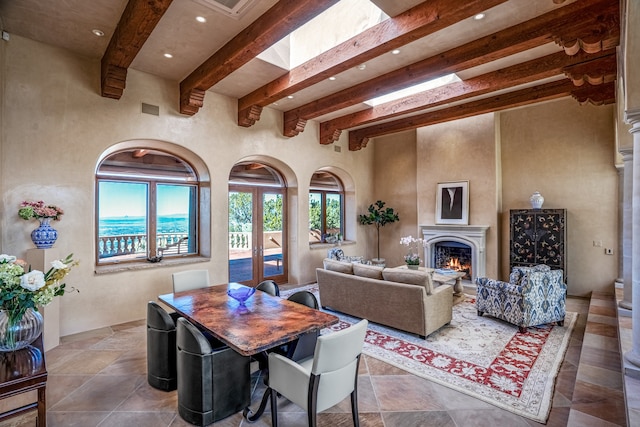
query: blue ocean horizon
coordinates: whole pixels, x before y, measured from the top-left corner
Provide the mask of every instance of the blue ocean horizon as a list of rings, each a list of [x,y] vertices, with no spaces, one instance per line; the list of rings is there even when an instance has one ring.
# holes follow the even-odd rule
[[[146,234],[146,217],[142,216],[127,216],[123,217],[110,217],[100,218],[99,223],[99,236],[112,236],[142,234]],[[187,214],[177,215],[158,216],[158,233],[188,233],[189,229],[188,218]]]

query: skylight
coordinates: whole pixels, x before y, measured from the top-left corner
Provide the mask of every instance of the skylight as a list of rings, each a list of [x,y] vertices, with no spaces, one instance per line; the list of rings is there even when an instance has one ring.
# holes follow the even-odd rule
[[[456,82],[460,82],[462,80],[454,73],[437,78],[429,80],[425,82],[403,89],[366,101],[364,103],[374,107],[378,105],[422,92]]]
[[[389,18],[386,14],[369,0],[342,0],[337,3],[294,31],[289,35],[259,55],[258,58],[283,68],[290,69],[294,68]]]

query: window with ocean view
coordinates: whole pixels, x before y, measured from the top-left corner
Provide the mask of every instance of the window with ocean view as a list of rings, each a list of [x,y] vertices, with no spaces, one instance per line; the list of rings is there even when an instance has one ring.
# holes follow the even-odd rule
[[[182,159],[161,151],[145,149],[134,149],[115,153],[105,158],[98,168],[97,179],[97,233],[97,264],[128,262],[155,262],[166,257],[178,257],[197,254],[198,210],[198,183],[197,176],[191,166]]]

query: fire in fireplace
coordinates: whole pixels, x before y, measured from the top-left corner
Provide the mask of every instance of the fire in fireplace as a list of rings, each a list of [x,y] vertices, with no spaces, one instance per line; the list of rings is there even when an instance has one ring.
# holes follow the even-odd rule
[[[472,276],[472,248],[468,245],[459,242],[451,241],[442,241],[435,244],[433,265],[437,268],[444,268],[466,273],[463,279],[467,280],[471,280]]]

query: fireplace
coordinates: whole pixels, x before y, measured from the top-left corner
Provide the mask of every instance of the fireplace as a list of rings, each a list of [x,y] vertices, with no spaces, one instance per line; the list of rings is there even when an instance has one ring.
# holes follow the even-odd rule
[[[450,268],[466,272],[464,279],[474,281],[478,277],[484,277],[486,270],[486,255],[485,251],[487,226],[455,225],[426,225],[421,227],[423,238],[425,242],[425,249],[424,258],[426,266],[433,268]],[[453,262],[452,258],[458,258]]]
[[[440,268],[449,269],[465,273],[462,279],[467,280],[471,280],[472,276],[472,248],[467,244],[454,241],[440,241],[436,243],[433,252],[433,259],[430,264],[435,268]]]

